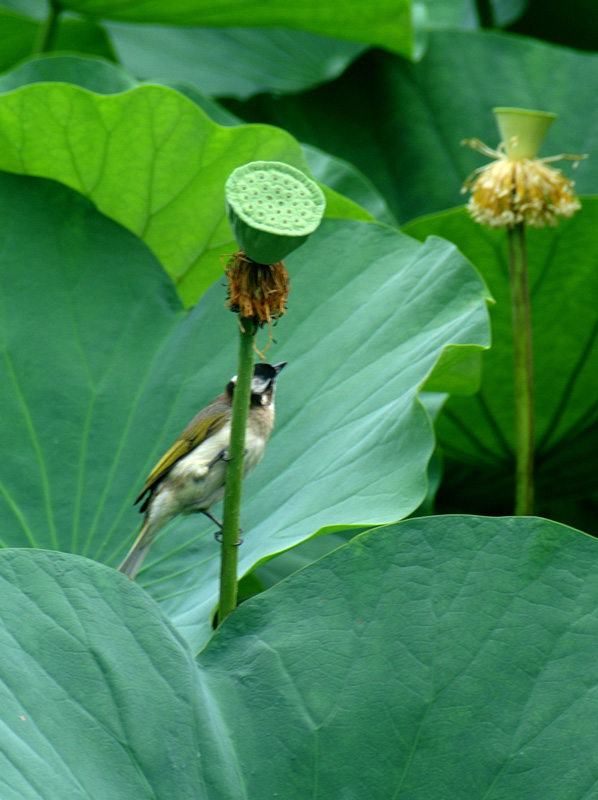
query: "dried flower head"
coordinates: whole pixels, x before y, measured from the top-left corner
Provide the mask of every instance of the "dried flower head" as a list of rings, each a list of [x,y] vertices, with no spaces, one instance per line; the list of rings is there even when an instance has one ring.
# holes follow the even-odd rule
[[[269,323],[286,313],[285,309],[290,288],[288,274],[283,261],[272,264],[260,264],[250,259],[243,251],[240,250],[230,258],[226,268],[228,283],[227,305],[233,311],[239,314],[242,318],[253,319],[259,327]]]
[[[549,162],[567,158],[577,162],[585,156],[558,155],[546,158],[517,158],[506,153],[502,144],[495,151],[476,139],[462,142],[496,160],[478,169],[468,177],[463,186],[462,193],[470,191],[471,195],[466,207],[473,219],[479,223],[493,227],[511,227],[519,223],[539,228],[548,225],[555,225],[558,217],[570,217],[581,207],[574,190],[574,182],[564,176],[561,171],[548,165]]]

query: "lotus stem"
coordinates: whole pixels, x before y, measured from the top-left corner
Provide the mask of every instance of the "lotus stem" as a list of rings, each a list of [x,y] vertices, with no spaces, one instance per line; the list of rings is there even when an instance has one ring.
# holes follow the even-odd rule
[[[513,341],[514,345],[515,454],[516,458],[515,491],[515,515],[531,515],[533,508],[534,480],[534,418],[533,395],[533,359],[531,313],[525,239],[525,227],[523,222],[508,229]]]
[[[223,517],[221,560],[220,595],[218,618],[219,625],[237,606],[237,576],[238,550],[246,429],[251,393],[251,384],[253,377],[254,342],[257,327],[252,319],[241,318],[237,380],[234,391],[229,452],[227,467]]]

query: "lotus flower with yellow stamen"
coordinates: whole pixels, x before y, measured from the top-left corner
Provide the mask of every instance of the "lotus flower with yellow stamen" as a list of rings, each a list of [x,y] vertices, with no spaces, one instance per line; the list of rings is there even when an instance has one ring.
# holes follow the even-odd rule
[[[581,207],[574,190],[574,182],[563,175],[559,169],[549,166],[549,162],[565,159],[571,159],[577,162],[586,156],[561,155],[544,158],[535,157],[555,115],[514,109],[494,109],[503,141],[495,151],[476,139],[466,140],[462,143],[496,160],[478,169],[465,181],[462,192],[471,191],[471,196],[466,207],[473,219],[479,223],[493,227],[512,227],[520,223],[535,227],[556,224],[558,217],[570,217]]]

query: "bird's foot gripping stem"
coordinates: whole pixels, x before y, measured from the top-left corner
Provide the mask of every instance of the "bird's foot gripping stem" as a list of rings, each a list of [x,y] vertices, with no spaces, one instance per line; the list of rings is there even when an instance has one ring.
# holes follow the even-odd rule
[[[203,510],[202,513],[210,519],[219,529],[215,532],[215,540],[222,544],[222,523],[207,510]],[[234,546],[240,546],[243,542],[243,538],[239,535],[238,541],[234,543]],[[239,534],[243,532],[243,529],[239,529]]]
[[[221,460],[227,463],[228,462],[233,460],[233,458],[230,454],[228,450],[224,450],[214,458],[210,465],[213,466],[217,461]],[[244,457],[248,456],[248,451],[246,448],[244,452]]]
[[[215,533],[215,537],[216,541],[222,544],[222,531],[220,530],[216,532]],[[240,546],[243,542],[243,538],[239,535],[238,541],[233,543],[233,546]],[[243,532],[241,528],[239,532],[239,533]]]

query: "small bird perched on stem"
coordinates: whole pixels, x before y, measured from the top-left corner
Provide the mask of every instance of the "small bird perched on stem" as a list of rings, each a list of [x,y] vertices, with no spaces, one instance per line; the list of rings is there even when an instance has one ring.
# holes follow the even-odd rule
[[[139,502],[148,493],[139,509],[145,516],[139,535],[118,570],[134,580],[156,535],[167,523],[180,514],[203,513],[221,528],[221,524],[209,511],[210,507],[222,499],[225,491],[226,467],[231,428],[232,402],[236,380],[236,376],[229,381],[224,392],[197,414],[150,473],[140,494],[135,502]],[[250,473],[261,460],[274,423],[274,399],[277,376],[287,362],[276,364],[255,364],[245,441],[244,478]]]

